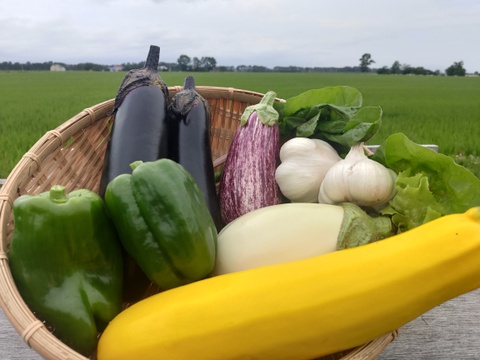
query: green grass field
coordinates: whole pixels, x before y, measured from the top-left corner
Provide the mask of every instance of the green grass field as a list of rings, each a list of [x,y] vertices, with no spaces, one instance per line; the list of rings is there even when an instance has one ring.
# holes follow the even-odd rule
[[[275,90],[280,98],[288,98],[306,90],[328,86],[347,85],[357,88],[363,95],[364,105],[382,106],[383,112],[383,125],[381,131],[368,143],[379,144],[390,134],[403,131],[412,141],[425,144],[438,144],[440,152],[451,156],[480,176],[480,144],[478,140],[480,133],[480,77],[439,77],[333,73],[195,73],[196,85],[233,87],[261,92]],[[0,72],[0,178],[5,178],[26,151],[47,131],[53,129],[85,108],[114,97],[125,73],[95,72]],[[186,73],[159,73],[168,86],[183,84]]]

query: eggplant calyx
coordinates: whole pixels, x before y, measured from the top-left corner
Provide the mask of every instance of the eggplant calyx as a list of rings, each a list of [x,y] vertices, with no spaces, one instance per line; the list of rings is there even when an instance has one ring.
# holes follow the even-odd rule
[[[201,102],[208,108],[206,101],[196,90],[195,85],[195,80],[193,76],[186,76],[183,89],[176,94],[173,98],[169,106],[169,110],[171,111],[173,115],[178,116],[185,117],[191,110],[194,106]]]
[[[279,116],[278,112],[274,109],[273,104],[276,98],[276,93],[273,91],[268,91],[263,97],[259,103],[248,107],[245,109],[241,117],[241,126],[245,126],[249,119],[252,114],[256,112],[259,120],[265,125],[272,126],[277,124]]]
[[[341,250],[358,246],[374,242],[394,235],[394,231],[392,223],[389,217],[385,216],[381,216],[375,217],[371,216],[361,208],[355,204],[348,202],[338,204],[344,208],[344,218],[342,222],[341,229],[338,238],[337,249]]]
[[[115,100],[114,113],[120,107],[127,94],[140,87],[154,85],[160,87],[166,96],[168,96],[168,88],[161,78],[158,73],[158,66],[160,54],[160,48],[155,45],[151,45],[147,57],[145,64],[143,68],[135,69],[130,70],[126,75],[123,80],[116,95]]]

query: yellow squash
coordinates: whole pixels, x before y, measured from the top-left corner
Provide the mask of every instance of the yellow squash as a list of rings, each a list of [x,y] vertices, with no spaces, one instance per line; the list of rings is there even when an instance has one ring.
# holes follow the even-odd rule
[[[122,312],[114,319],[100,338],[98,349],[98,360],[147,359],[189,360],[266,359],[278,360],[285,359],[299,360],[310,359],[360,345],[399,327],[445,301],[480,287],[480,206],[461,214],[448,215],[404,233],[381,241],[304,260],[269,266],[213,277],[158,294],[141,301]]]

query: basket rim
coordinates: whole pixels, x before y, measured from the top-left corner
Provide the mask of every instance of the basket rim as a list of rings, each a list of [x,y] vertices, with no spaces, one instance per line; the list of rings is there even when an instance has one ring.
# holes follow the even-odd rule
[[[76,114],[54,129],[47,131],[21,158],[7,177],[0,190],[0,305],[12,325],[26,344],[43,357],[48,359],[61,357],[70,359],[89,360],[67,346],[52,334],[47,328],[30,310],[19,293],[16,287],[10,271],[7,252],[7,232],[6,227],[9,215],[12,210],[14,199],[18,197],[17,190],[41,165],[50,152],[63,146],[69,138],[91,124],[106,118],[113,110],[115,98],[111,98],[87,108]],[[263,93],[231,87],[205,86],[196,86],[196,90],[202,97],[210,99],[218,98],[249,103],[258,103],[264,95]],[[364,353],[379,354],[397,336],[395,330],[354,349],[351,349],[351,353]],[[169,98],[182,90],[184,86],[168,86]],[[283,102],[286,101],[277,97],[277,101]],[[341,359],[349,359],[347,355]],[[217,162],[225,161],[219,158]]]

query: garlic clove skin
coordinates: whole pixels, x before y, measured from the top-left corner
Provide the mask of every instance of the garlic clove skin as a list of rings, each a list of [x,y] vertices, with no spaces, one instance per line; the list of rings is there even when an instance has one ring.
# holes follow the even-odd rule
[[[275,178],[282,194],[292,202],[309,202],[313,203],[318,201],[318,193],[320,185],[329,169],[336,163],[342,159],[331,145],[323,140],[300,137],[296,137],[289,140],[282,145],[279,156],[281,163],[276,169]]]
[[[392,170],[387,168],[381,164],[368,158],[364,152],[363,143],[358,143],[353,146],[345,158],[334,165],[330,169],[327,173],[320,187],[318,198],[318,203],[335,204],[347,201],[362,207],[370,207],[376,210],[379,210],[386,206],[396,193],[395,183],[397,174]]]

